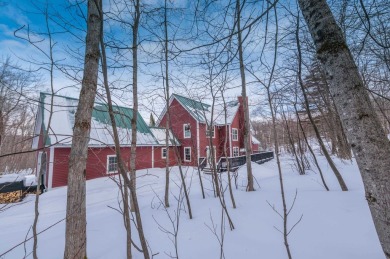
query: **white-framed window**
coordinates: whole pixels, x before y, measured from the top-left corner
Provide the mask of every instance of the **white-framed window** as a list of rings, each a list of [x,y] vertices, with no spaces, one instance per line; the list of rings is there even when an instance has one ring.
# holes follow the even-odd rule
[[[191,161],[191,147],[184,147],[184,161],[189,162]]]
[[[211,134],[212,138],[215,138],[215,126],[209,126],[211,125],[207,126],[206,127],[206,137],[210,137]]]
[[[233,147],[233,157],[235,157],[239,156],[239,147]]]
[[[167,156],[167,148],[162,148],[161,151],[161,156],[162,158],[166,158]]]
[[[116,155],[108,155],[107,158],[107,173],[116,173],[118,169],[118,166],[117,159]]]
[[[183,124],[183,130],[184,138],[189,138],[191,137],[190,124]]]
[[[234,141],[238,141],[238,129],[234,128],[232,128],[232,140]]]

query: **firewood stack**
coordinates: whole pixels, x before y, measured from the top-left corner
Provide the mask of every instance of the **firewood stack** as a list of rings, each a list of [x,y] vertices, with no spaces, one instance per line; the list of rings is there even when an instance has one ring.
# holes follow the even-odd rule
[[[4,193],[0,193],[0,203],[14,203],[22,201],[25,195],[22,191],[18,190],[20,191],[16,191]]]

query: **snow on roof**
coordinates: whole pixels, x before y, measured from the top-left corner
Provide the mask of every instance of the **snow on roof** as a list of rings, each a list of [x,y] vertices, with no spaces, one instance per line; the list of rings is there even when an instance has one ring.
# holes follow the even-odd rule
[[[40,135],[40,128],[43,127],[43,132],[47,131],[50,115],[52,113],[48,138],[46,140],[46,145],[71,145],[75,115],[78,103],[78,99],[57,95],[53,95],[53,104],[51,109],[51,99],[52,95],[47,93],[41,93],[40,100],[40,113],[37,117],[36,128],[36,135]],[[92,114],[91,128],[89,145],[114,145],[113,133],[107,104],[99,103],[95,102]],[[114,115],[117,126],[119,138],[122,145],[131,145],[131,120],[133,116],[133,109],[114,105]],[[137,145],[159,145],[159,143],[139,113],[137,119]],[[36,146],[38,141],[34,141]]]
[[[232,101],[226,102],[226,124],[225,121],[225,105],[221,104],[219,105],[215,105],[214,110],[213,119],[215,124],[220,125],[231,124],[237,112],[239,107],[239,103],[238,100],[236,100]],[[209,114],[206,114],[208,121],[211,121],[211,112],[207,113]]]
[[[237,113],[239,106],[238,100],[230,101],[226,102],[226,106],[222,103],[214,105],[213,113],[211,105],[203,103],[199,101],[190,98],[175,94],[170,97],[175,98],[194,118],[200,122],[204,123],[207,121],[209,124],[211,121],[211,117],[213,117],[213,125],[220,125],[231,124],[233,120],[236,113]],[[225,121],[225,106],[226,108],[226,124]],[[164,115],[165,111],[164,109],[163,113]]]
[[[164,128],[154,127],[150,127],[151,132],[152,132],[155,137],[157,141],[160,145],[166,145],[166,129]],[[180,144],[179,140],[175,137],[171,131],[170,129],[169,132],[170,146],[179,145],[181,145]]]
[[[24,179],[24,175],[22,175],[14,173],[15,174],[12,174],[0,175],[0,184],[3,183],[9,183],[21,181]]]
[[[260,146],[260,141],[252,134],[251,133],[252,144],[259,144]]]

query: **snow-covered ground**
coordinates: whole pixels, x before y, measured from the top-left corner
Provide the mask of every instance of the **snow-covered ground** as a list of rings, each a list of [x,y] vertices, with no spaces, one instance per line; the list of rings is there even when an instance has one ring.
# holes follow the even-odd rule
[[[302,176],[293,171],[291,157],[283,156],[281,161],[288,204],[291,205],[297,190],[295,206],[290,214],[288,223],[290,227],[303,215],[302,219],[288,237],[293,258],[306,259],[368,259],[385,259],[379,242],[364,195],[362,182],[356,164],[335,160],[350,190],[346,192],[341,191],[336,181],[322,156],[320,159],[330,191],[326,192],[322,186],[319,175],[312,171]],[[277,210],[281,211],[281,200],[276,161],[272,160],[262,165],[253,164],[253,170],[258,184],[255,192],[245,192],[245,167],[240,169],[238,179],[238,189],[233,188],[238,209],[233,209],[227,191],[225,197],[235,229],[231,232],[226,221],[224,240],[224,250],[225,258],[248,258],[283,259],[287,257],[283,242],[283,236],[275,228],[282,229],[282,220],[268,204],[274,205]],[[190,191],[190,198],[194,218],[189,221],[187,212],[181,211],[178,233],[178,252],[180,258],[220,258],[220,248],[217,236],[210,230],[214,228],[220,239],[221,209],[219,201],[213,194],[210,175],[203,175],[207,199],[202,199],[198,176],[194,168],[185,168]],[[117,186],[110,177],[87,181],[87,240],[88,258],[125,258],[125,231],[121,214],[109,207],[118,208],[119,195]],[[139,177],[137,181],[139,199],[145,234],[155,258],[169,258],[176,253],[170,235],[161,230],[173,231],[167,212],[175,219],[178,204],[174,196],[178,197],[180,181],[176,166],[171,173],[171,207],[166,211],[161,203],[164,193],[164,169],[143,170],[138,172]],[[31,235],[31,231],[27,236],[34,217],[34,196],[29,196],[22,204],[10,208],[0,214],[0,255]],[[51,190],[40,196],[40,210],[39,229],[42,230],[65,218],[66,198],[66,187]],[[63,221],[39,235],[38,254],[40,258],[63,258],[65,225]],[[23,258],[26,252],[31,258],[32,239],[25,246],[21,245],[4,256],[4,258]],[[134,258],[142,258],[141,254],[134,250]],[[137,239],[137,232],[133,231],[133,238]],[[226,181],[226,173],[222,176]]]

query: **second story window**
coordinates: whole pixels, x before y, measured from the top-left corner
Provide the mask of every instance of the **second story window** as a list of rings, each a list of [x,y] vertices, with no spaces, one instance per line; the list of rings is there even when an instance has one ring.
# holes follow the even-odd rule
[[[234,141],[238,141],[238,129],[234,128],[232,130],[232,140]]]
[[[210,137],[211,136],[213,138],[215,138],[215,127],[211,126],[205,126],[207,127],[206,132],[206,137]]]
[[[189,138],[191,137],[190,124],[183,124],[183,130],[184,138]]]

